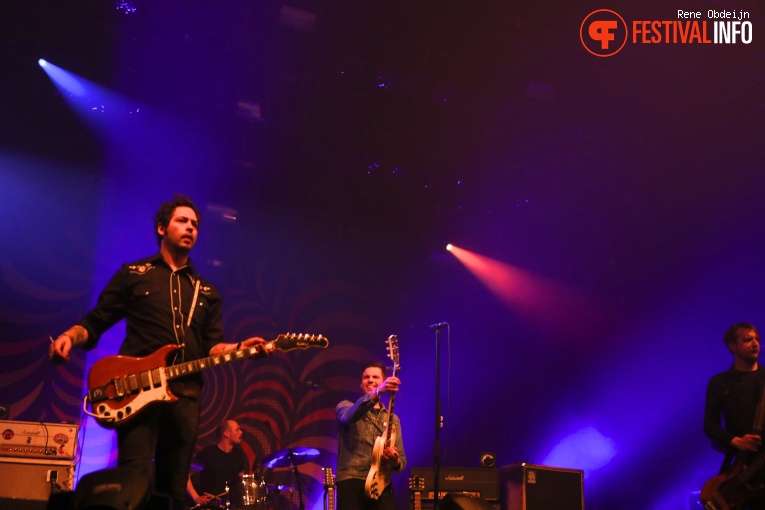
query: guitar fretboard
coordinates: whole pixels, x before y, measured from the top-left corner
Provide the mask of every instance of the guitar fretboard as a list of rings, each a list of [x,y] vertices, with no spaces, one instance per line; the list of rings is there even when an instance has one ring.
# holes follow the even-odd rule
[[[255,347],[251,347],[243,349],[211,356],[175,365],[165,367],[165,375],[168,380],[184,376],[201,371],[208,368],[247,358],[254,357],[258,355],[265,356],[266,352],[261,352]],[[273,344],[273,342],[268,342],[266,350],[270,352],[274,349],[273,345],[268,350],[268,344]]]

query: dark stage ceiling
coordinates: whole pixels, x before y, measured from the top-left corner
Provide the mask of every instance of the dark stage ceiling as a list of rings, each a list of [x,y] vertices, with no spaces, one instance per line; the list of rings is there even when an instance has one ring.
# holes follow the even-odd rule
[[[597,6],[561,2],[334,2],[170,1],[11,1],[2,5],[2,45],[3,143],[6,148],[97,168],[103,164],[103,147],[59,95],[35,62],[42,57],[74,73],[135,99],[136,105],[168,112],[183,122],[207,127],[227,150],[215,172],[230,176],[232,193],[288,205],[294,211],[361,228],[389,225],[435,228],[459,220],[474,226],[506,221],[527,207],[551,208],[550,200],[571,200],[572,207],[613,209],[629,215],[624,200],[632,201],[641,215],[646,202],[673,210],[669,196],[682,186],[689,201],[704,200],[731,161],[746,161],[761,132],[763,101],[763,39],[756,36],[752,44],[698,48],[685,46],[629,47],[615,58],[594,58],[578,42],[578,29],[584,16]],[[661,1],[618,6],[624,18],[671,18],[676,13]],[[761,2],[740,2],[757,20],[762,18]],[[699,10],[725,7],[719,2],[693,2]],[[259,120],[244,118],[248,105],[259,108]]]

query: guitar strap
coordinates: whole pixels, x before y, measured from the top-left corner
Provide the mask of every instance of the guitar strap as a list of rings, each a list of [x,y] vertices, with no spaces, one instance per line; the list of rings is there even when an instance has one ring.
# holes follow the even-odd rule
[[[190,329],[193,316],[197,303],[198,296],[199,292],[201,279],[197,276],[195,283],[194,295],[191,303],[188,317],[186,323],[186,325],[183,329],[183,337],[181,340],[177,340],[179,345],[185,345],[186,341],[186,337]],[[185,346],[182,353],[181,363],[185,361]],[[172,364],[175,364],[176,359]]]
[[[200,394],[200,386],[196,383],[192,383],[176,380],[168,382],[169,387],[175,394],[188,397],[199,398]],[[181,351],[181,358],[180,363],[185,362],[185,354],[186,336],[191,328],[191,324],[199,293],[201,279],[197,276],[195,284],[195,288],[192,302],[190,306],[189,313],[183,332],[183,337],[179,345],[185,346]],[[177,364],[177,353],[174,358],[173,365]]]
[[[195,289],[193,298],[188,317],[187,324],[187,329],[190,329],[192,319],[197,302],[200,286],[201,278],[197,277],[195,284]],[[184,340],[185,342],[186,331],[184,329]]]

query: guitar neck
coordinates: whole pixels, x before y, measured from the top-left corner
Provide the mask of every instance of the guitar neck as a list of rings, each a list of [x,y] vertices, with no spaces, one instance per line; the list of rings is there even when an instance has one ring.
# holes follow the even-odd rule
[[[762,435],[763,429],[764,424],[765,426],[765,390],[763,390],[760,400],[756,409],[755,419],[753,424],[753,428],[751,433],[757,435]]]
[[[413,505],[413,510],[422,510],[422,493],[424,489],[424,480],[421,476],[414,475],[410,476],[409,485],[410,485],[411,497]]]
[[[389,416],[388,417],[388,422],[387,433],[385,443],[386,445],[389,444],[392,435],[393,429],[393,417],[395,400],[397,392],[393,392],[390,398],[388,409]],[[397,377],[398,373],[398,369],[396,368],[393,373],[393,377]]]
[[[247,358],[261,356],[265,356],[265,353],[255,347],[249,347],[244,349],[219,354],[175,365],[165,366],[165,373],[168,380],[170,380],[191,374],[196,373],[208,368]],[[270,348],[266,348],[267,353],[273,351],[275,348],[272,344]],[[269,341],[266,345],[271,344],[275,343]]]
[[[327,510],[335,510],[335,496],[334,489],[335,481],[331,466],[323,468],[325,475],[325,487],[327,495]]]
[[[400,369],[398,346],[398,340],[397,335],[390,335],[387,340],[388,346],[388,356],[394,363],[392,377],[398,377],[398,373]],[[398,391],[391,393],[388,409],[388,421],[387,432],[384,444],[389,446],[394,429],[393,422],[395,398]]]
[[[215,355],[179,364],[165,367],[165,377],[169,380],[195,373],[208,368],[247,358],[264,357],[278,349],[282,351],[289,351],[295,349],[306,349],[310,347],[316,347],[325,348],[328,344],[327,338],[320,335],[296,334],[279,334],[276,339],[267,342],[261,347],[253,346],[238,350]]]
[[[760,451],[757,455],[746,467],[738,476],[742,483],[746,483],[765,466],[765,451]]]

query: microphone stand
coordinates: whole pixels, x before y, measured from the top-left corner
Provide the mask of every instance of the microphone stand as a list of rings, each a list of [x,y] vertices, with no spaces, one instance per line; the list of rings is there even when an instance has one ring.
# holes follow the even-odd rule
[[[441,411],[440,386],[440,331],[443,326],[448,326],[448,323],[438,323],[430,327],[431,330],[435,330],[436,338],[436,358],[435,387],[435,429],[434,452],[434,496],[433,509],[438,510],[440,491],[439,493],[440,470],[440,445]]]

